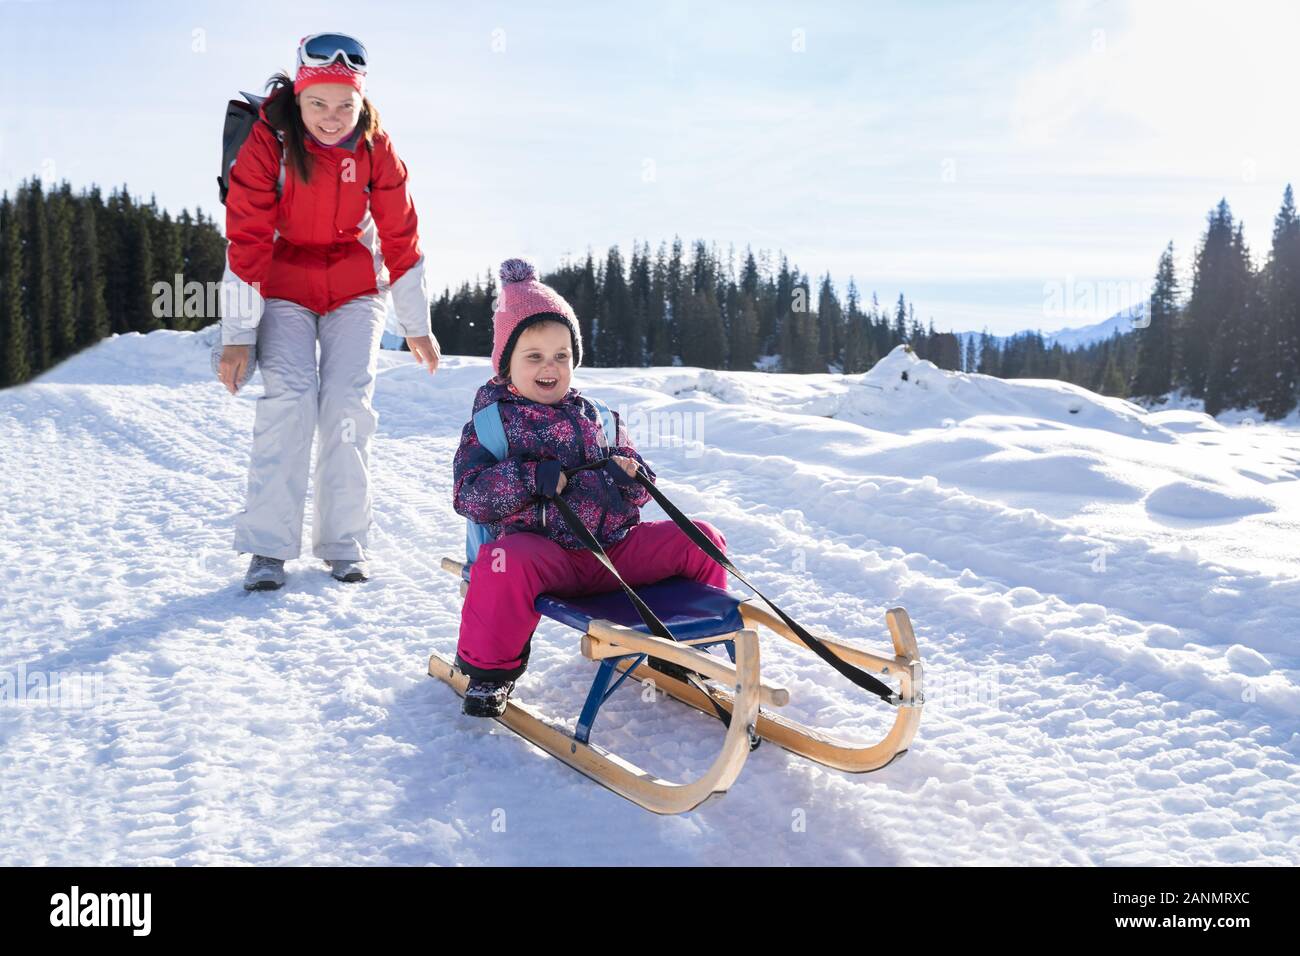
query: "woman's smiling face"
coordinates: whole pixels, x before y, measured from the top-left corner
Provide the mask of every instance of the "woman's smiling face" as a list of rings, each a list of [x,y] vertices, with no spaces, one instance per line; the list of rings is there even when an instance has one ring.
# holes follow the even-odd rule
[[[347,138],[357,126],[361,112],[362,98],[354,88],[346,84],[328,83],[317,83],[307,87],[297,98],[304,124],[310,133],[323,144],[333,145]]]
[[[567,394],[572,372],[572,342],[569,328],[560,322],[542,321],[528,327],[520,334],[512,355],[508,372],[510,381],[523,396],[539,403],[554,404]]]

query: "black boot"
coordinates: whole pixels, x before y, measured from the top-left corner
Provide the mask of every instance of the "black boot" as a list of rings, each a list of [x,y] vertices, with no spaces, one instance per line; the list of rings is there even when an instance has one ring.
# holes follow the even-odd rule
[[[470,678],[464,697],[462,709],[464,714],[476,717],[497,718],[505,712],[509,695],[514,687],[514,681],[489,681]]]

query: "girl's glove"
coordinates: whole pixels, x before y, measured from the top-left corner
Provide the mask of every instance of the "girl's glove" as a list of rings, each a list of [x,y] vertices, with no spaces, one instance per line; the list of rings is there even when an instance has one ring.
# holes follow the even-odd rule
[[[637,479],[629,474],[612,458],[606,461],[604,468],[614,479],[617,484],[623,486],[633,486],[638,484]]]
[[[536,469],[536,481],[538,492],[543,498],[554,498],[558,496],[558,486],[563,471],[561,463],[558,459],[547,459],[538,463]]]

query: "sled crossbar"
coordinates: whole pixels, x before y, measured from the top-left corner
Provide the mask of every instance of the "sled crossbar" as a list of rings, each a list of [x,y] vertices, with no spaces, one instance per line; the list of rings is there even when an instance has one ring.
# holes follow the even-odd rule
[[[689,648],[665,640],[656,636],[642,633],[604,621],[591,621],[587,631],[581,639],[580,645],[583,656],[593,660],[620,659],[635,655],[649,656],[693,670],[702,677],[730,684],[737,683],[737,670],[733,665],[710,655],[701,655],[698,649],[713,645],[695,644]],[[760,684],[759,688],[760,702],[767,706],[781,707],[789,703],[789,692],[783,688]],[[715,643],[724,643],[729,634],[716,639]]]

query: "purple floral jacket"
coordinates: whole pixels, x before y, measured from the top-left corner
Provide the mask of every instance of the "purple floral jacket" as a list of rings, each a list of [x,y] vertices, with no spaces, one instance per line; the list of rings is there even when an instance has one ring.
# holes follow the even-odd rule
[[[557,459],[565,470],[615,454],[636,460],[651,480],[656,476],[633,446],[616,412],[617,448],[606,448],[598,410],[572,387],[556,404],[538,403],[512,391],[508,384],[494,378],[478,390],[472,412],[497,401],[511,456],[500,462],[477,439],[472,419],[465,425],[453,465],[454,511],[487,527],[494,538],[521,531],[541,534],[568,549],[579,550],[585,547],[569,528],[554,503],[538,493],[537,464],[544,459]],[[606,470],[597,468],[570,475],[561,496],[605,549],[620,541],[640,520],[640,507],[650,500],[650,495],[641,485],[620,485]]]

